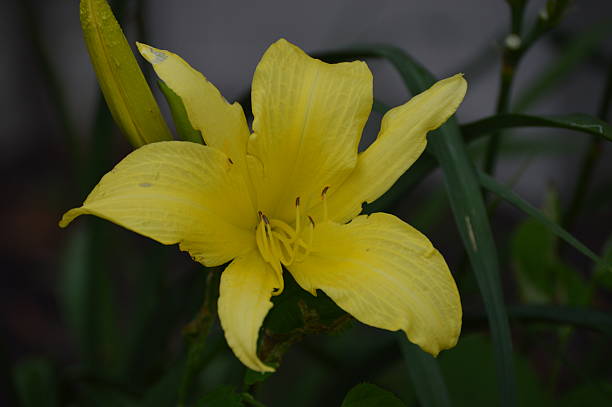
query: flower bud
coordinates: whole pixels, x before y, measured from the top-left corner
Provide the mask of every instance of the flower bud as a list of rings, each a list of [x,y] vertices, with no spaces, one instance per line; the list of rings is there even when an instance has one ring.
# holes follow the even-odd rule
[[[81,0],[80,7],[80,19],[85,41],[99,84],[108,106],[116,123],[132,145],[136,148],[149,143],[166,140],[172,140],[171,134],[141,70],[123,33],[109,5],[106,0]]]

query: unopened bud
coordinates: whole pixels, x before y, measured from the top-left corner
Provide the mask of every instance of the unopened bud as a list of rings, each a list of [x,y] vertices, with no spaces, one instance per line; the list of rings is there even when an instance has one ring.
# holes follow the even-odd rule
[[[157,104],[127,41],[109,5],[106,0],[81,0],[80,7],[80,18],[85,41],[99,84],[108,106],[116,123],[132,145],[136,148],[148,143],[173,139]]]

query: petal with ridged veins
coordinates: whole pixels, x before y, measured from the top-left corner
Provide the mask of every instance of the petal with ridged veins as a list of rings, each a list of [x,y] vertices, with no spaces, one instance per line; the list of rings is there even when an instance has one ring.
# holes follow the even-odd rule
[[[310,57],[297,47],[284,40],[279,40],[268,48],[255,71],[252,88],[252,101],[254,118],[252,134],[248,146],[248,152],[259,160],[263,173],[256,184],[260,209],[267,215],[290,223],[295,213],[294,200],[299,196],[305,209],[319,201],[321,192],[326,185],[338,186],[355,166],[359,139],[370,112],[372,103],[372,76],[365,62],[329,64]]]
[[[221,278],[218,306],[219,317],[227,342],[235,354],[248,368],[260,372],[271,372],[275,369],[264,364],[257,355],[257,342],[259,331],[264,319],[272,305],[270,298],[273,292],[282,286],[273,269],[263,259],[257,249],[234,260],[223,272]]]
[[[317,288],[322,290],[343,309],[365,324],[389,330],[403,330],[411,341],[433,355],[456,344],[460,332],[462,312],[458,292],[452,276],[443,258],[424,235],[394,216],[382,213],[376,213],[369,216],[359,216],[349,223],[344,225],[329,221],[317,225],[310,254],[303,262],[291,264],[288,268],[302,288],[315,294]]]
[[[222,264],[251,249],[255,244],[253,229],[257,219],[243,184],[243,178],[225,154],[213,148],[190,142],[169,141],[149,144],[137,149],[121,161],[115,168],[105,175],[89,195],[82,206],[68,211],[61,220],[60,226],[65,227],[76,217],[83,214],[91,214],[105,219],[166,245],[179,243],[181,249],[189,252],[194,259],[208,266]]]
[[[383,118],[378,138],[359,156],[356,167],[344,183],[336,188],[331,188],[328,194],[328,211],[330,219],[340,222],[345,222],[360,213],[364,202],[370,203],[385,193],[406,170],[416,161],[426,147],[427,142],[426,137],[428,132],[439,127],[456,111],[466,92],[467,84],[462,75],[458,74],[440,81],[424,92],[416,96],[406,103],[387,112]],[[317,219],[321,217],[322,207],[313,209],[312,215]]]

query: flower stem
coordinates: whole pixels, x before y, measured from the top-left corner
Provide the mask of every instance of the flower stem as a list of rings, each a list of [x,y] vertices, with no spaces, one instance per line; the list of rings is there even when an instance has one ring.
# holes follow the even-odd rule
[[[589,144],[581,160],[579,175],[576,181],[571,200],[562,223],[565,228],[571,228],[573,225],[582,207],[590,185],[592,180],[592,176],[600,158],[603,148],[603,144],[601,138],[596,136],[592,136]],[[612,58],[608,67],[606,82],[598,113],[598,117],[605,121],[607,121],[612,99]]]

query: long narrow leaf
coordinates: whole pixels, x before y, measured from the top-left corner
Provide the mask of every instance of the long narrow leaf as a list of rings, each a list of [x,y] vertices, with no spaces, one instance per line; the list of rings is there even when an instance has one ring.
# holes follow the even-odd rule
[[[592,260],[598,264],[601,260],[599,257],[559,225],[551,220],[536,208],[524,200],[508,188],[498,182],[493,178],[482,172],[478,172],[480,182],[484,188],[494,193],[503,199],[548,227],[553,233]]]
[[[437,360],[432,356],[423,351],[417,346],[406,341],[402,336],[399,340],[400,347],[406,362],[410,377],[415,389],[421,406],[426,407],[444,407],[451,406],[449,394]]]
[[[497,371],[500,387],[500,406],[516,406],[516,388],[510,331],[502,293],[497,252],[492,235],[475,168],[469,158],[456,121],[451,119],[429,139],[429,149],[438,160],[445,176],[445,183],[456,222],[477,279],[487,312],[496,356]],[[319,55],[320,58],[332,61],[371,57],[387,59],[397,69],[409,90],[414,94],[422,92],[434,83],[434,78],[428,71],[400,49],[390,46],[379,45],[375,46],[362,46]]]
[[[591,116],[583,114],[560,115],[550,116],[537,116],[521,114],[500,114],[462,125],[461,129],[464,137],[468,142],[478,138],[504,129],[520,127],[539,127],[562,128],[573,130],[584,133],[602,137],[612,142],[612,127],[603,121]]]
[[[612,337],[612,316],[608,313],[603,312],[588,308],[572,306],[546,305],[537,304],[539,305],[527,304],[529,305],[512,305],[507,308],[509,318],[515,320],[568,325],[588,329]],[[465,322],[472,322],[476,323],[486,317],[483,313],[469,313],[464,316]]]

